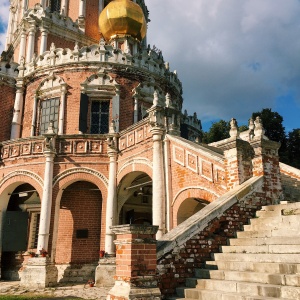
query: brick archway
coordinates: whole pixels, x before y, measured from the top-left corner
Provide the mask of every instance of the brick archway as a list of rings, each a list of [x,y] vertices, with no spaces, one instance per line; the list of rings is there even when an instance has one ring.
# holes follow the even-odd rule
[[[138,171],[141,172],[146,173],[151,179],[153,175],[151,174],[153,173],[152,166],[152,162],[147,159],[135,159],[130,161],[121,167],[117,174],[117,185],[119,185],[121,181],[124,177],[132,172]]]
[[[178,192],[174,199],[172,203],[173,226],[173,227],[177,226],[177,217],[179,209],[181,205],[186,199],[191,198],[195,198],[204,200],[208,202],[211,202],[218,198],[219,196],[215,193],[201,187],[188,187]]]
[[[9,194],[12,193],[15,188],[24,183],[28,183],[29,184],[36,190],[40,197],[40,199],[42,199],[43,191],[43,181],[38,175],[34,173],[29,171],[19,170],[20,171],[15,171],[8,174],[4,177],[2,179],[0,182],[0,210],[6,209],[8,202],[10,197]]]

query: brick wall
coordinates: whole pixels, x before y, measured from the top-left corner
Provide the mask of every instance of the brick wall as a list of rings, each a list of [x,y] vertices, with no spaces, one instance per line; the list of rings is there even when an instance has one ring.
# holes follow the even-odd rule
[[[4,85],[0,85],[1,99],[1,106],[0,115],[1,123],[0,138],[0,142],[2,141],[9,140],[10,138],[11,127],[13,114],[13,110],[15,97],[15,88],[8,86]]]
[[[164,296],[170,296],[176,293],[176,287],[183,286],[187,277],[194,277],[194,268],[204,268],[205,261],[212,260],[212,253],[219,252],[222,245],[226,245],[229,238],[235,237],[236,231],[241,230],[243,225],[248,223],[249,220],[255,216],[255,212],[261,208],[261,206],[267,204],[265,194],[262,190],[263,184],[263,177],[252,179],[251,183],[246,182],[241,186],[229,192],[214,202],[216,210],[212,209],[211,213],[208,207],[197,213],[190,219],[181,224],[176,228],[165,236],[162,242],[158,241],[158,269],[160,280],[159,284],[161,291]],[[227,202],[223,200],[227,197],[232,199]],[[218,207],[224,210],[218,212]],[[179,233],[176,236],[176,229]],[[188,236],[189,232],[192,233]],[[187,238],[183,237],[187,235]]]
[[[63,193],[60,205],[58,233],[55,263],[88,263],[97,262],[99,258],[100,242],[101,209],[102,205],[102,197],[100,191],[90,190],[92,189],[98,189],[94,184],[86,182],[76,182],[67,188]],[[88,238],[76,238],[76,230],[80,230],[82,229],[88,230]]]

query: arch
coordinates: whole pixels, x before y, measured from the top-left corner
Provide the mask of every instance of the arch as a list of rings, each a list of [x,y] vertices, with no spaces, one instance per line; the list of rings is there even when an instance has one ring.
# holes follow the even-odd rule
[[[81,84],[81,91],[89,96],[106,96],[104,97],[110,96],[112,97],[118,95],[120,91],[120,85],[110,76],[109,76],[104,68],[101,68],[98,72],[97,74],[94,74],[89,77],[82,83]]]
[[[174,226],[178,225],[177,224],[177,216],[179,209],[181,205],[186,199],[191,198],[200,199],[204,200],[208,202],[212,202],[213,201],[219,197],[219,195],[213,191],[210,190],[203,187],[193,186],[191,187],[187,187],[180,190],[176,195],[173,200],[172,205],[173,225]]]
[[[56,253],[57,234],[58,226],[60,205],[63,192],[63,190],[75,182],[80,181],[86,181],[92,183],[98,187],[102,195],[102,213],[101,220],[102,224],[101,227],[104,228],[101,233],[101,237],[105,235],[105,212],[107,195],[108,179],[101,173],[93,169],[87,168],[72,168],[62,172],[53,178],[53,199],[55,199],[54,217],[53,226],[53,238],[52,249],[53,257],[55,257]],[[100,245],[104,247],[104,244]]]
[[[152,221],[152,178],[145,172],[136,170],[126,174],[121,179],[117,189],[117,212],[119,217],[119,221],[124,224],[124,222],[128,223],[127,218],[130,218],[126,215],[134,211],[134,216],[129,217],[136,221],[135,219],[139,218],[139,220],[144,219],[148,219],[150,224]]]
[[[7,205],[10,197],[9,194],[12,193],[15,188],[24,183],[28,183],[32,185],[36,190],[41,197],[43,193],[43,182],[42,178],[38,175],[32,172],[24,170],[17,170],[19,171],[14,171],[6,175],[0,182],[0,211],[6,210]]]
[[[62,179],[64,183],[66,181],[64,180],[70,176],[73,176],[75,179],[77,175],[77,178],[73,182],[77,180],[87,180],[84,178],[90,178],[90,181],[94,183],[94,180],[100,181],[99,184],[100,184],[99,188],[103,188],[102,184],[106,189],[108,185],[108,179],[101,173],[93,169],[87,168],[70,168],[70,169],[63,171],[53,178],[53,187],[54,187],[58,184],[60,189]],[[79,174],[85,174],[84,177],[79,176]],[[65,180],[68,181],[68,180],[69,179]]]
[[[62,92],[66,92],[65,90],[66,84],[62,78],[57,75],[53,74],[55,73],[50,73],[50,75],[41,81],[36,91],[40,99],[44,99],[50,97],[52,98],[53,96],[54,95],[60,96]]]
[[[149,159],[145,158],[135,158],[129,160],[118,170],[117,175],[117,184],[119,184],[124,177],[128,174],[132,172],[138,171],[146,173],[148,176],[152,178],[153,169],[153,165],[151,161]]]

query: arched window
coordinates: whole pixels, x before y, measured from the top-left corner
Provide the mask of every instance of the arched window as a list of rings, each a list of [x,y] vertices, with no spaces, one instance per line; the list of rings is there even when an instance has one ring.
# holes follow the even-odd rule
[[[51,12],[60,12],[61,8],[61,0],[50,0],[50,6]]]

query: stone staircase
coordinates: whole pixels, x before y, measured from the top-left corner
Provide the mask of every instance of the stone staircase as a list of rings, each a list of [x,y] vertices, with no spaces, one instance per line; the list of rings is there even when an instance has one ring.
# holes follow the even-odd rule
[[[222,246],[222,253],[218,253],[214,254],[214,261],[210,261],[206,262],[205,269],[195,269],[195,278],[188,278],[186,281],[186,287],[181,287],[177,288],[177,295],[186,299],[213,300],[249,300],[270,299],[300,300],[300,203],[291,203],[281,202],[281,205],[264,206],[262,210],[257,212],[257,218],[251,220],[250,225],[246,225],[243,232],[237,232],[237,239],[230,239],[230,246]]]

